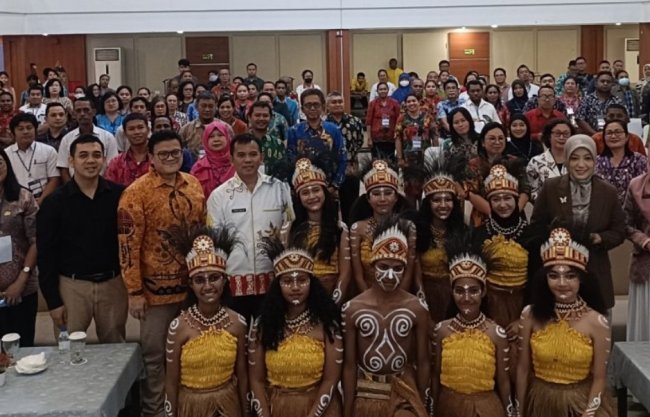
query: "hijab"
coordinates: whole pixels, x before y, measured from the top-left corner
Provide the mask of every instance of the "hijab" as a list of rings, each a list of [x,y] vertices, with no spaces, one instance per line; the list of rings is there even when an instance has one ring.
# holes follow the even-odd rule
[[[230,153],[230,145],[232,138],[232,131],[229,125],[219,120],[215,120],[206,126],[202,138],[202,145],[206,155],[200,159],[196,163],[192,168],[191,172],[200,182],[207,199],[212,191],[235,175],[235,169],[231,162]],[[226,143],[224,148],[220,151],[214,151],[209,146],[209,138],[216,129],[219,132],[224,136]]]
[[[405,87],[398,85],[398,88],[392,93],[391,97],[398,101],[400,104],[403,103],[407,96],[412,90],[410,84]],[[399,81],[407,80],[410,81],[410,77],[408,73],[402,73],[399,77]]]
[[[569,169],[569,173],[571,194],[573,215],[574,221],[583,225],[587,223],[588,218],[594,170],[588,178],[579,180],[573,178]],[[594,140],[589,136],[582,134],[570,136],[565,145],[565,163],[569,164],[570,157],[577,149],[584,148],[590,153],[594,161],[596,160],[596,146]]]
[[[524,82],[518,79],[513,81],[511,87],[513,94],[513,98],[505,104],[506,105],[511,115],[519,114],[523,114],[524,108],[528,100],[528,93]],[[522,87],[525,93],[520,97],[516,97],[514,94],[514,90],[516,86]]]

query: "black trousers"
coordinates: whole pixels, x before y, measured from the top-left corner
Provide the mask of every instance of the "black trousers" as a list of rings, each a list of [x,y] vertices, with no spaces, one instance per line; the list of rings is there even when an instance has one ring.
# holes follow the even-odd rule
[[[38,292],[30,295],[23,297],[21,303],[11,306],[0,308],[0,334],[13,333],[17,333],[21,336],[20,343],[21,347],[30,347],[34,346],[35,330],[35,323],[38,306]]]

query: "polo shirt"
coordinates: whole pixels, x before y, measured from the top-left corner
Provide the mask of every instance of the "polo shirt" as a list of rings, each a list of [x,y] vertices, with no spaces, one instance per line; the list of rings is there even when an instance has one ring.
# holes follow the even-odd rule
[[[40,197],[49,179],[53,177],[59,177],[60,174],[57,168],[57,152],[53,147],[39,142],[34,141],[25,151],[20,150],[15,143],[9,146],[6,151],[17,180],[21,186],[31,191],[35,198]]]
[[[548,118],[543,115],[542,110],[538,108],[533,110],[529,111],[524,114],[529,122],[531,134],[531,139],[539,141],[544,127],[550,120],[557,119],[562,119],[566,120],[564,114],[556,110],[552,110],[551,114]]]
[[[39,124],[43,123],[45,119],[46,111],[46,104],[41,103],[39,106],[34,107],[29,104],[19,107],[19,111],[23,113],[27,113],[31,114],[35,116]]]

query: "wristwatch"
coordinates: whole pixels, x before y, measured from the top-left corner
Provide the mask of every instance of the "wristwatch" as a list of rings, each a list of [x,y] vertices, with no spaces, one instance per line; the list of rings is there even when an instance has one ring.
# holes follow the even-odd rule
[[[22,270],[22,272],[29,274],[31,272],[31,268],[27,266],[25,266]]]

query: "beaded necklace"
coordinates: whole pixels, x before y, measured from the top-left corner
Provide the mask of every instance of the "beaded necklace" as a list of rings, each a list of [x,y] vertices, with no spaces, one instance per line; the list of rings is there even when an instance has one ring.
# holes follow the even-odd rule
[[[453,330],[460,332],[467,330],[472,330],[482,328],[487,320],[485,314],[481,312],[477,318],[471,321],[467,321],[458,313],[452,320],[450,325]]]
[[[307,334],[313,329],[313,325],[311,323],[311,313],[309,309],[306,309],[303,313],[292,319],[285,318],[285,331],[286,335],[299,334]]]
[[[216,314],[211,317],[206,317],[201,313],[196,304],[195,304],[187,310],[189,315],[194,321],[196,323],[200,324],[204,328],[218,330],[225,329],[231,324],[229,316],[225,308],[222,305],[219,310]],[[203,329],[197,328],[201,331]],[[193,326],[191,327],[198,328]]]
[[[528,223],[524,218],[520,218],[517,224],[513,226],[509,227],[503,227],[498,224],[493,218],[494,217],[489,217],[486,223],[486,227],[489,235],[493,236],[499,234],[505,237],[510,240],[515,240],[519,238],[523,232]]]
[[[574,302],[570,303],[560,303],[556,302],[554,308],[557,320],[559,321],[563,320],[568,321],[576,321],[580,319],[583,315],[583,314],[589,310],[589,308],[584,300],[579,296]]]

